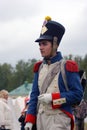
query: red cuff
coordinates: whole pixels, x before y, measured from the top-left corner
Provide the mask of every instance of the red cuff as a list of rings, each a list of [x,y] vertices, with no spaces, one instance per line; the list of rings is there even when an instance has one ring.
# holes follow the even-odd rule
[[[52,101],[58,99],[60,99],[60,93],[52,93]],[[52,103],[52,108],[55,109],[61,107],[61,105],[57,105],[53,104],[53,101]]]
[[[30,122],[34,124],[35,124],[36,120],[36,116],[29,114],[27,114],[26,117],[25,122]]]

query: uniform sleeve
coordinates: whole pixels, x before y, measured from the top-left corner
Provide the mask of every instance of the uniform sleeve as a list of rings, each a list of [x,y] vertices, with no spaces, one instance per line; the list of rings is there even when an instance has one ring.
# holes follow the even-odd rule
[[[60,94],[62,98],[65,97],[66,99],[66,103],[72,105],[77,103],[81,101],[83,96],[83,90],[82,86],[80,82],[80,78],[78,73],[72,72],[74,73],[68,72],[67,73],[67,82],[69,89],[69,91],[61,92],[61,94]]]
[[[37,106],[39,92],[38,83],[38,74],[39,68],[42,62],[42,61],[35,63],[33,70],[34,72],[34,79],[32,88],[32,92],[31,92],[29,105],[25,120],[25,122],[30,122],[34,124],[35,124],[36,120]]]
[[[78,73],[79,69],[78,71],[78,65],[74,62],[68,61],[65,65],[65,70],[67,83],[69,90],[70,91],[67,91],[63,81],[61,73],[60,73],[58,82],[60,91],[60,93],[56,93],[52,94],[52,98],[54,102],[55,99],[56,103],[56,104],[53,105],[53,108],[57,107],[56,108],[63,106],[61,105],[67,105],[65,104],[70,105],[76,104],[76,103],[81,101],[83,96],[83,90],[82,86],[80,82],[80,78]]]
[[[30,97],[30,101],[28,109],[26,116],[25,122],[30,122],[34,124],[36,120],[37,106],[37,102],[39,93],[38,84],[38,73],[35,73],[34,76],[34,80],[32,88],[32,91]]]

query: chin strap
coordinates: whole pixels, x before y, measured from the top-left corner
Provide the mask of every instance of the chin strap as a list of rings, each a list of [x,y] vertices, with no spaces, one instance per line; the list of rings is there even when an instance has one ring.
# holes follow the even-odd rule
[[[58,38],[57,37],[53,37],[53,47],[52,54],[53,56],[55,52],[56,53],[57,52],[58,42]]]

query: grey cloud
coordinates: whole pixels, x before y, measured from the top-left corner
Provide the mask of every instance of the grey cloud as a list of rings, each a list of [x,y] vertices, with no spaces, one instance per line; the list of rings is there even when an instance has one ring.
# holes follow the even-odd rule
[[[0,0],[0,21],[4,21],[18,18],[18,19],[22,18],[31,17],[29,16],[33,17],[41,12],[38,11],[41,9],[41,6],[35,6],[37,5],[37,1],[35,0]]]

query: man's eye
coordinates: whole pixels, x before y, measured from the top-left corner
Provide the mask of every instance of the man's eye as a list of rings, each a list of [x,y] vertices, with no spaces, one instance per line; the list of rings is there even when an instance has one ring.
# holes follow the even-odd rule
[[[46,42],[42,44],[44,45],[44,46],[48,44]]]
[[[39,43],[39,46],[43,45],[44,46],[48,45],[47,44],[46,42],[41,42],[43,43]]]

